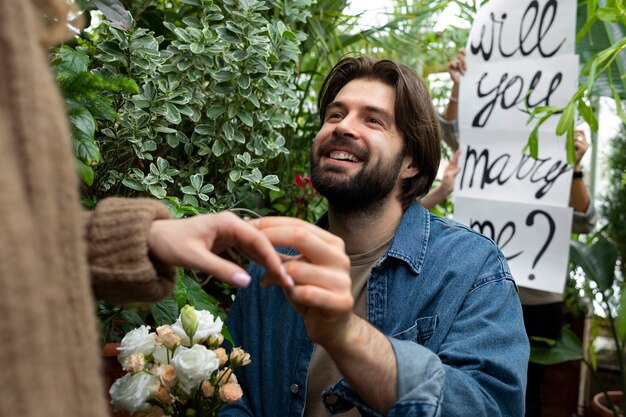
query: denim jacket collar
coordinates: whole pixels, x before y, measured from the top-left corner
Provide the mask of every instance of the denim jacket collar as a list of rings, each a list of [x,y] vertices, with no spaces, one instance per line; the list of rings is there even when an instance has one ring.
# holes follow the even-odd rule
[[[406,263],[416,276],[420,274],[425,259],[430,231],[430,212],[414,201],[403,214],[399,226],[389,247],[381,259],[375,265],[374,270],[382,266],[388,257],[392,257]],[[316,223],[316,225],[327,230],[328,228],[328,213],[324,213]],[[416,250],[416,244],[419,245],[419,250]]]

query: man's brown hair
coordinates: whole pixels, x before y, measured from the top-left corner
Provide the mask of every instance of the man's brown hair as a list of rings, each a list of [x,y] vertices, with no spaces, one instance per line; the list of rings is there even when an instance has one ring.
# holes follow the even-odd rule
[[[318,99],[318,107],[322,124],[327,106],[333,101],[341,89],[352,80],[363,79],[380,81],[395,89],[395,121],[399,131],[404,135],[403,156],[410,156],[420,171],[415,176],[404,180],[401,192],[401,202],[405,210],[415,198],[425,195],[429,190],[435,178],[439,165],[441,155],[440,142],[440,131],[438,117],[432,104],[430,95],[424,83],[414,70],[404,65],[388,60],[376,60],[367,56],[342,58],[333,68],[322,85]]]

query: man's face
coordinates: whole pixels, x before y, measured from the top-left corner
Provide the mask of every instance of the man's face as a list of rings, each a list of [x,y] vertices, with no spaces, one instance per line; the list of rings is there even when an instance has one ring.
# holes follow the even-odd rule
[[[393,88],[379,81],[363,79],[356,79],[345,85],[339,92],[332,103],[327,106],[323,124],[314,141],[311,153],[311,173],[313,184],[318,191],[327,198],[335,211],[347,213],[361,212],[376,208],[390,196],[396,197],[402,179],[415,175],[416,171],[409,168],[411,159],[403,156],[403,138],[395,123],[395,93]]]

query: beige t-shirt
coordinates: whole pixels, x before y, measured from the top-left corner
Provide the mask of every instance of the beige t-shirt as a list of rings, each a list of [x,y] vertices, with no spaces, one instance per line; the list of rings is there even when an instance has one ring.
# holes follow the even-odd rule
[[[304,417],[326,417],[327,415],[322,399],[322,392],[343,377],[323,347],[316,344],[308,375],[307,393]],[[351,267],[350,273],[352,280],[352,294],[355,300],[354,313],[360,317],[366,319],[367,309],[367,283],[372,267],[384,254],[392,240],[392,236],[377,247],[363,254],[350,255]],[[340,415],[346,417],[357,417],[361,414],[354,408],[349,411]]]

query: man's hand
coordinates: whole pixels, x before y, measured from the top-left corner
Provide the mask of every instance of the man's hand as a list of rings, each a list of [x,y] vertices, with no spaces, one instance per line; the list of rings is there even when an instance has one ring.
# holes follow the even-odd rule
[[[160,261],[166,264],[200,270],[213,275],[218,279],[229,284],[241,287],[249,284],[250,276],[239,266],[217,255],[230,247],[239,249],[244,255],[265,267],[268,271],[267,279],[284,287],[292,286],[292,281],[285,272],[280,258],[267,237],[253,226],[230,212],[222,212],[217,214],[208,214],[177,220],[158,220],[153,222],[149,232],[148,243],[151,254]]]
[[[343,240],[336,236],[314,225],[298,219],[285,217],[265,217],[265,218],[253,220],[254,225],[275,245],[295,248],[300,252],[300,256],[289,258],[283,258],[286,271],[294,279],[295,287],[285,289],[286,295],[297,311],[303,315],[309,336],[315,342],[324,346],[331,346],[342,342],[345,338],[352,313],[354,302],[351,292],[350,261],[346,254]]]

